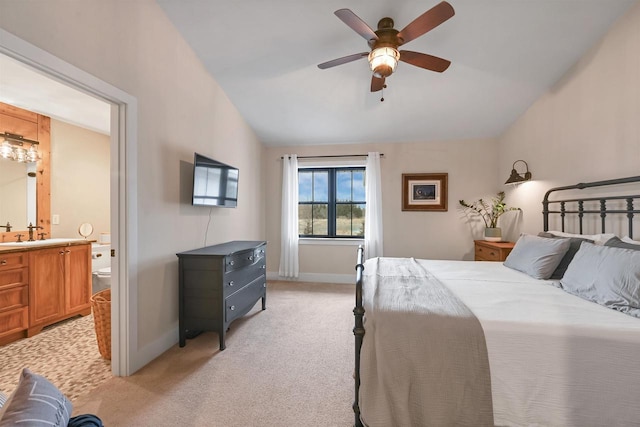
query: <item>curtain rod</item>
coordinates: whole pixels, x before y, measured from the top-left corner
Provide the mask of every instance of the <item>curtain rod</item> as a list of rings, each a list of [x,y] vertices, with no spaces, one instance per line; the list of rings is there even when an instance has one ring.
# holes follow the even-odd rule
[[[296,157],[299,159],[318,158],[333,158],[354,157],[366,157],[369,155],[367,154],[355,154],[351,155],[328,155],[308,156],[300,156]],[[384,157],[384,156],[383,152],[382,154],[381,152],[380,157]],[[280,157],[280,159],[284,159],[284,157]]]

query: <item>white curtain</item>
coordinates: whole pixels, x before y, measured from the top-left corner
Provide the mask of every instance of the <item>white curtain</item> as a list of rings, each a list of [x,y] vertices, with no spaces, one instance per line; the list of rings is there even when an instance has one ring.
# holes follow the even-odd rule
[[[382,208],[381,174],[380,171],[380,153],[376,152],[369,152],[367,157],[365,186],[366,186],[365,234],[364,249],[364,253],[365,259],[383,256],[383,231]]]
[[[284,155],[283,160],[282,205],[281,230],[281,251],[279,273],[281,277],[297,278],[299,273],[298,250],[298,164],[297,155]]]

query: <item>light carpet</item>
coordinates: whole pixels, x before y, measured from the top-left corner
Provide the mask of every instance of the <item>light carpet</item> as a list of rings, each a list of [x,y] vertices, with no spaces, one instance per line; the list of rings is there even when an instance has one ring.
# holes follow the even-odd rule
[[[74,413],[92,413],[98,415],[108,427],[125,426],[209,426],[213,427],[256,426],[323,426],[352,426],[354,347],[353,327],[354,285],[269,281],[266,311],[261,311],[259,303],[244,317],[232,323],[226,338],[226,350],[219,351],[217,334],[209,332],[187,341],[186,346],[180,349],[177,344],[131,377],[114,377],[74,402]]]

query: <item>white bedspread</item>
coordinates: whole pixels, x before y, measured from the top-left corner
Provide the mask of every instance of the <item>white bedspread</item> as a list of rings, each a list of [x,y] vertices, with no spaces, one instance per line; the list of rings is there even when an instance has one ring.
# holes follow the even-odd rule
[[[470,310],[444,285],[412,258],[375,258],[366,262],[364,273],[366,279],[363,296],[366,313],[365,326],[366,330],[361,353],[361,370],[360,407],[364,424],[371,427],[420,426],[493,426],[489,362],[482,327]]]
[[[489,357],[495,425],[524,426],[640,426],[640,320],[581,299],[552,286],[550,282],[537,280],[494,262],[481,262],[417,260],[460,298],[478,318],[484,330]]]

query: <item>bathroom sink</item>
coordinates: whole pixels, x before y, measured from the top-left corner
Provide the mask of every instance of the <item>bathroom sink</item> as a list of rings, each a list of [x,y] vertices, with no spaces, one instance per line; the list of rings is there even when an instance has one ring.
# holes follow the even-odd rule
[[[22,247],[26,246],[30,247],[45,246],[55,244],[60,244],[73,242],[78,241],[82,241],[85,239],[73,238],[50,238],[52,239],[30,241],[14,242],[10,242],[0,243],[0,246],[7,246]]]

